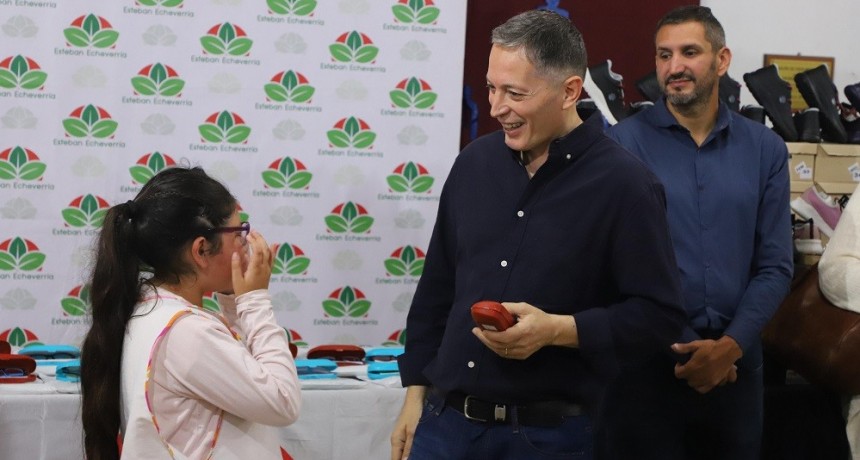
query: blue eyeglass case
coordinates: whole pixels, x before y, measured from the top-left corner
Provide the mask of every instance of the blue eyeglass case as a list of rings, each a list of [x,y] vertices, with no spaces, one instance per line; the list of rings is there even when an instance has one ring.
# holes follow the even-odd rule
[[[365,357],[365,361],[369,363],[378,361],[383,362],[396,360],[396,357],[400,355],[404,352],[404,347],[375,347],[366,351]]]
[[[57,380],[76,383],[80,381],[80,374],[81,370],[80,365],[80,360],[76,359],[68,362],[61,363],[56,366],[56,376]]]
[[[29,356],[37,360],[48,359],[76,359],[80,357],[80,350],[76,347],[70,345],[54,344],[48,344],[44,345],[30,345],[23,348],[18,351],[18,354]]]
[[[320,379],[333,379],[338,377],[333,371],[337,368],[337,364],[333,361],[329,359],[296,359],[295,362],[299,379],[303,380]]]
[[[397,361],[390,361],[386,362],[372,362],[368,364],[368,378],[372,380],[380,379],[389,377],[399,375],[399,369]]]

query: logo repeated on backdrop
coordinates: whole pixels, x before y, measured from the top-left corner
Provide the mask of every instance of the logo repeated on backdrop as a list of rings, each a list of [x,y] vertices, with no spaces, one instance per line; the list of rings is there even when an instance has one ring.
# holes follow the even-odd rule
[[[42,345],[37,335],[31,331],[20,327],[13,327],[15,328],[8,329],[0,333],[0,340],[7,341],[12,346],[20,348],[30,345]]]
[[[298,158],[284,157],[272,162],[261,174],[264,190],[252,190],[252,196],[259,197],[285,197],[308,198],[319,198],[319,193],[308,191],[313,175]]]
[[[338,205],[324,218],[327,229],[327,234],[320,234],[316,236],[316,240],[335,241],[372,241],[381,242],[381,238],[377,236],[358,236],[370,233],[374,218],[368,214],[367,210],[360,204],[349,201]]]
[[[311,105],[313,96],[316,89],[303,74],[290,70],[276,73],[263,87],[267,103],[255,103],[255,109],[259,109],[277,111],[322,112],[322,107]]]
[[[147,96],[145,97],[123,97],[121,102],[150,105],[193,106],[193,101],[179,99],[186,83],[172,67],[159,63],[155,63],[143,67],[131,80],[131,85],[135,96]]]
[[[441,12],[440,8],[436,6],[434,0],[397,0],[391,8],[392,16],[395,24],[384,23],[382,26],[383,30],[389,31],[412,32],[443,33],[447,33],[447,29],[443,27],[436,27]]]
[[[86,284],[74,287],[60,302],[63,316],[52,318],[51,325],[63,325],[63,326],[84,324],[84,317],[91,308],[90,291],[90,285]]]
[[[329,47],[331,63],[322,62],[319,67],[324,70],[334,70],[341,71],[345,70],[366,72],[385,73],[387,68],[375,65],[380,50],[368,35],[355,30],[341,34]]]
[[[206,34],[200,37],[200,42],[203,55],[191,55],[191,62],[249,65],[261,65],[261,60],[248,57],[254,43],[252,39],[248,37],[244,29],[239,26],[226,22],[211,27]]]
[[[143,185],[147,182],[157,173],[164,169],[176,166],[175,160],[168,155],[156,151],[144,155],[139,158],[136,163],[129,168],[129,171],[133,187],[122,185],[120,191],[124,193],[138,193]]]
[[[314,15],[318,2],[315,0],[266,0],[269,16],[257,15],[257,22],[298,24],[305,25],[322,26],[326,24],[322,19],[311,19]]]
[[[237,113],[224,110],[210,115],[198,128],[202,144],[191,144],[188,149],[193,150],[230,152],[258,152],[257,146],[240,146],[246,144],[253,129],[246,124],[243,118]],[[217,147],[206,143],[219,143]]]
[[[314,284],[318,282],[317,278],[307,275],[311,260],[299,246],[286,242],[275,246],[275,251],[274,264],[272,270],[272,281],[277,281],[285,283],[310,283]]]
[[[435,179],[424,166],[419,163],[410,161],[398,165],[386,179],[389,193],[379,193],[376,198],[381,201],[408,201],[439,202],[439,195],[431,195],[432,189]]]
[[[217,314],[221,313],[220,305],[217,301],[215,297],[213,292],[208,292],[203,295],[202,301],[202,305],[203,309]]]
[[[382,343],[382,346],[405,346],[406,340],[406,329],[401,329],[396,331],[389,336],[387,340]]]
[[[300,334],[294,330],[286,328],[284,328],[289,342],[295,344],[297,347],[304,348],[308,347],[308,343],[304,340]]]
[[[417,77],[411,77],[398,82],[394,89],[389,92],[389,97],[391,104],[391,108],[383,108],[380,112],[383,116],[433,118],[444,118],[444,113],[433,111],[434,105],[437,101],[438,95],[432,88],[428,82]]]
[[[11,189],[53,190],[55,185],[49,184],[41,183],[47,168],[46,163],[42,162],[37,154],[30,149],[19,146],[17,146],[0,151],[0,190]]]
[[[105,199],[95,195],[88,194],[76,197],[61,212],[65,228],[63,229],[54,229],[53,235],[69,235],[78,236],[82,234],[89,236],[95,235],[98,229],[102,227],[106,213],[110,205]]]
[[[360,118],[351,116],[337,121],[332,128],[326,133],[330,149],[318,149],[318,155],[338,157],[346,156],[353,157],[367,157],[384,158],[384,153],[372,151],[377,135],[366,121]]]
[[[325,319],[315,319],[313,325],[340,326],[357,325],[361,326],[372,325],[378,325],[378,321],[366,319],[372,306],[372,302],[366,298],[365,294],[360,290],[349,285],[333,290],[322,303],[322,308],[324,313]]]
[[[65,40],[65,47],[54,47],[54,55],[79,57],[83,56],[92,57],[127,58],[127,53],[123,51],[114,51],[120,34],[106,18],[92,14],[81,16],[71,21],[70,25],[62,30]]]
[[[184,11],[184,0],[135,0],[135,7],[123,7],[123,13],[128,14],[155,16],[181,17],[186,18],[193,18],[195,15],[193,11]]]
[[[21,55],[5,57],[0,63],[0,97],[10,97],[30,99],[56,99],[56,95],[43,91],[48,75],[34,59]]]
[[[417,277],[420,277],[423,271],[425,258],[425,254],[422,250],[415,246],[407,245],[394,250],[389,257],[383,261],[387,279],[377,279],[377,284],[413,284],[417,283]],[[396,277],[400,279],[388,279],[391,277]],[[405,278],[403,277],[411,277],[414,279]]]
[[[54,280],[53,274],[40,273],[36,274],[33,272],[41,272],[47,257],[34,242],[19,236],[0,242],[0,280]]]
[[[75,146],[117,148],[125,148],[125,143],[120,141],[105,141],[101,139],[113,139],[119,125],[117,121],[112,118],[110,113],[104,108],[90,104],[76,108],[62,122],[66,139],[54,139],[53,144],[60,146]],[[85,139],[84,142],[77,139]]]

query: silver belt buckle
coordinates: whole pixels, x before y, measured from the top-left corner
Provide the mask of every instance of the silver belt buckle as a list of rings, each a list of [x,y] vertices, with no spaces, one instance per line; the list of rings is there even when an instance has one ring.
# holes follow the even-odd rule
[[[478,418],[479,417],[474,417],[469,414],[470,399],[472,399],[472,395],[467,395],[464,402],[463,413],[464,415],[468,420],[472,420],[482,422],[486,422],[489,420]]]

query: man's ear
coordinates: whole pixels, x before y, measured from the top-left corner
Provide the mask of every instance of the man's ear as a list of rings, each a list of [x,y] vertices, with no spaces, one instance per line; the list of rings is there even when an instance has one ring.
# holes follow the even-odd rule
[[[563,109],[568,109],[575,106],[581,95],[584,83],[582,77],[572,75],[563,81],[564,89],[564,94]]]
[[[721,76],[727,73],[731,62],[732,56],[731,50],[727,47],[723,47],[717,54],[717,75]]]

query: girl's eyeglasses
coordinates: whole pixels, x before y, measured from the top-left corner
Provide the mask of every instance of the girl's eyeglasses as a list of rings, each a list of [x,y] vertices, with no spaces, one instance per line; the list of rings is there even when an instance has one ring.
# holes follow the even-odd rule
[[[250,222],[242,222],[240,226],[224,227],[219,227],[206,230],[213,233],[220,233],[241,232],[241,236],[243,240],[243,243],[247,241],[247,237],[250,231]]]

